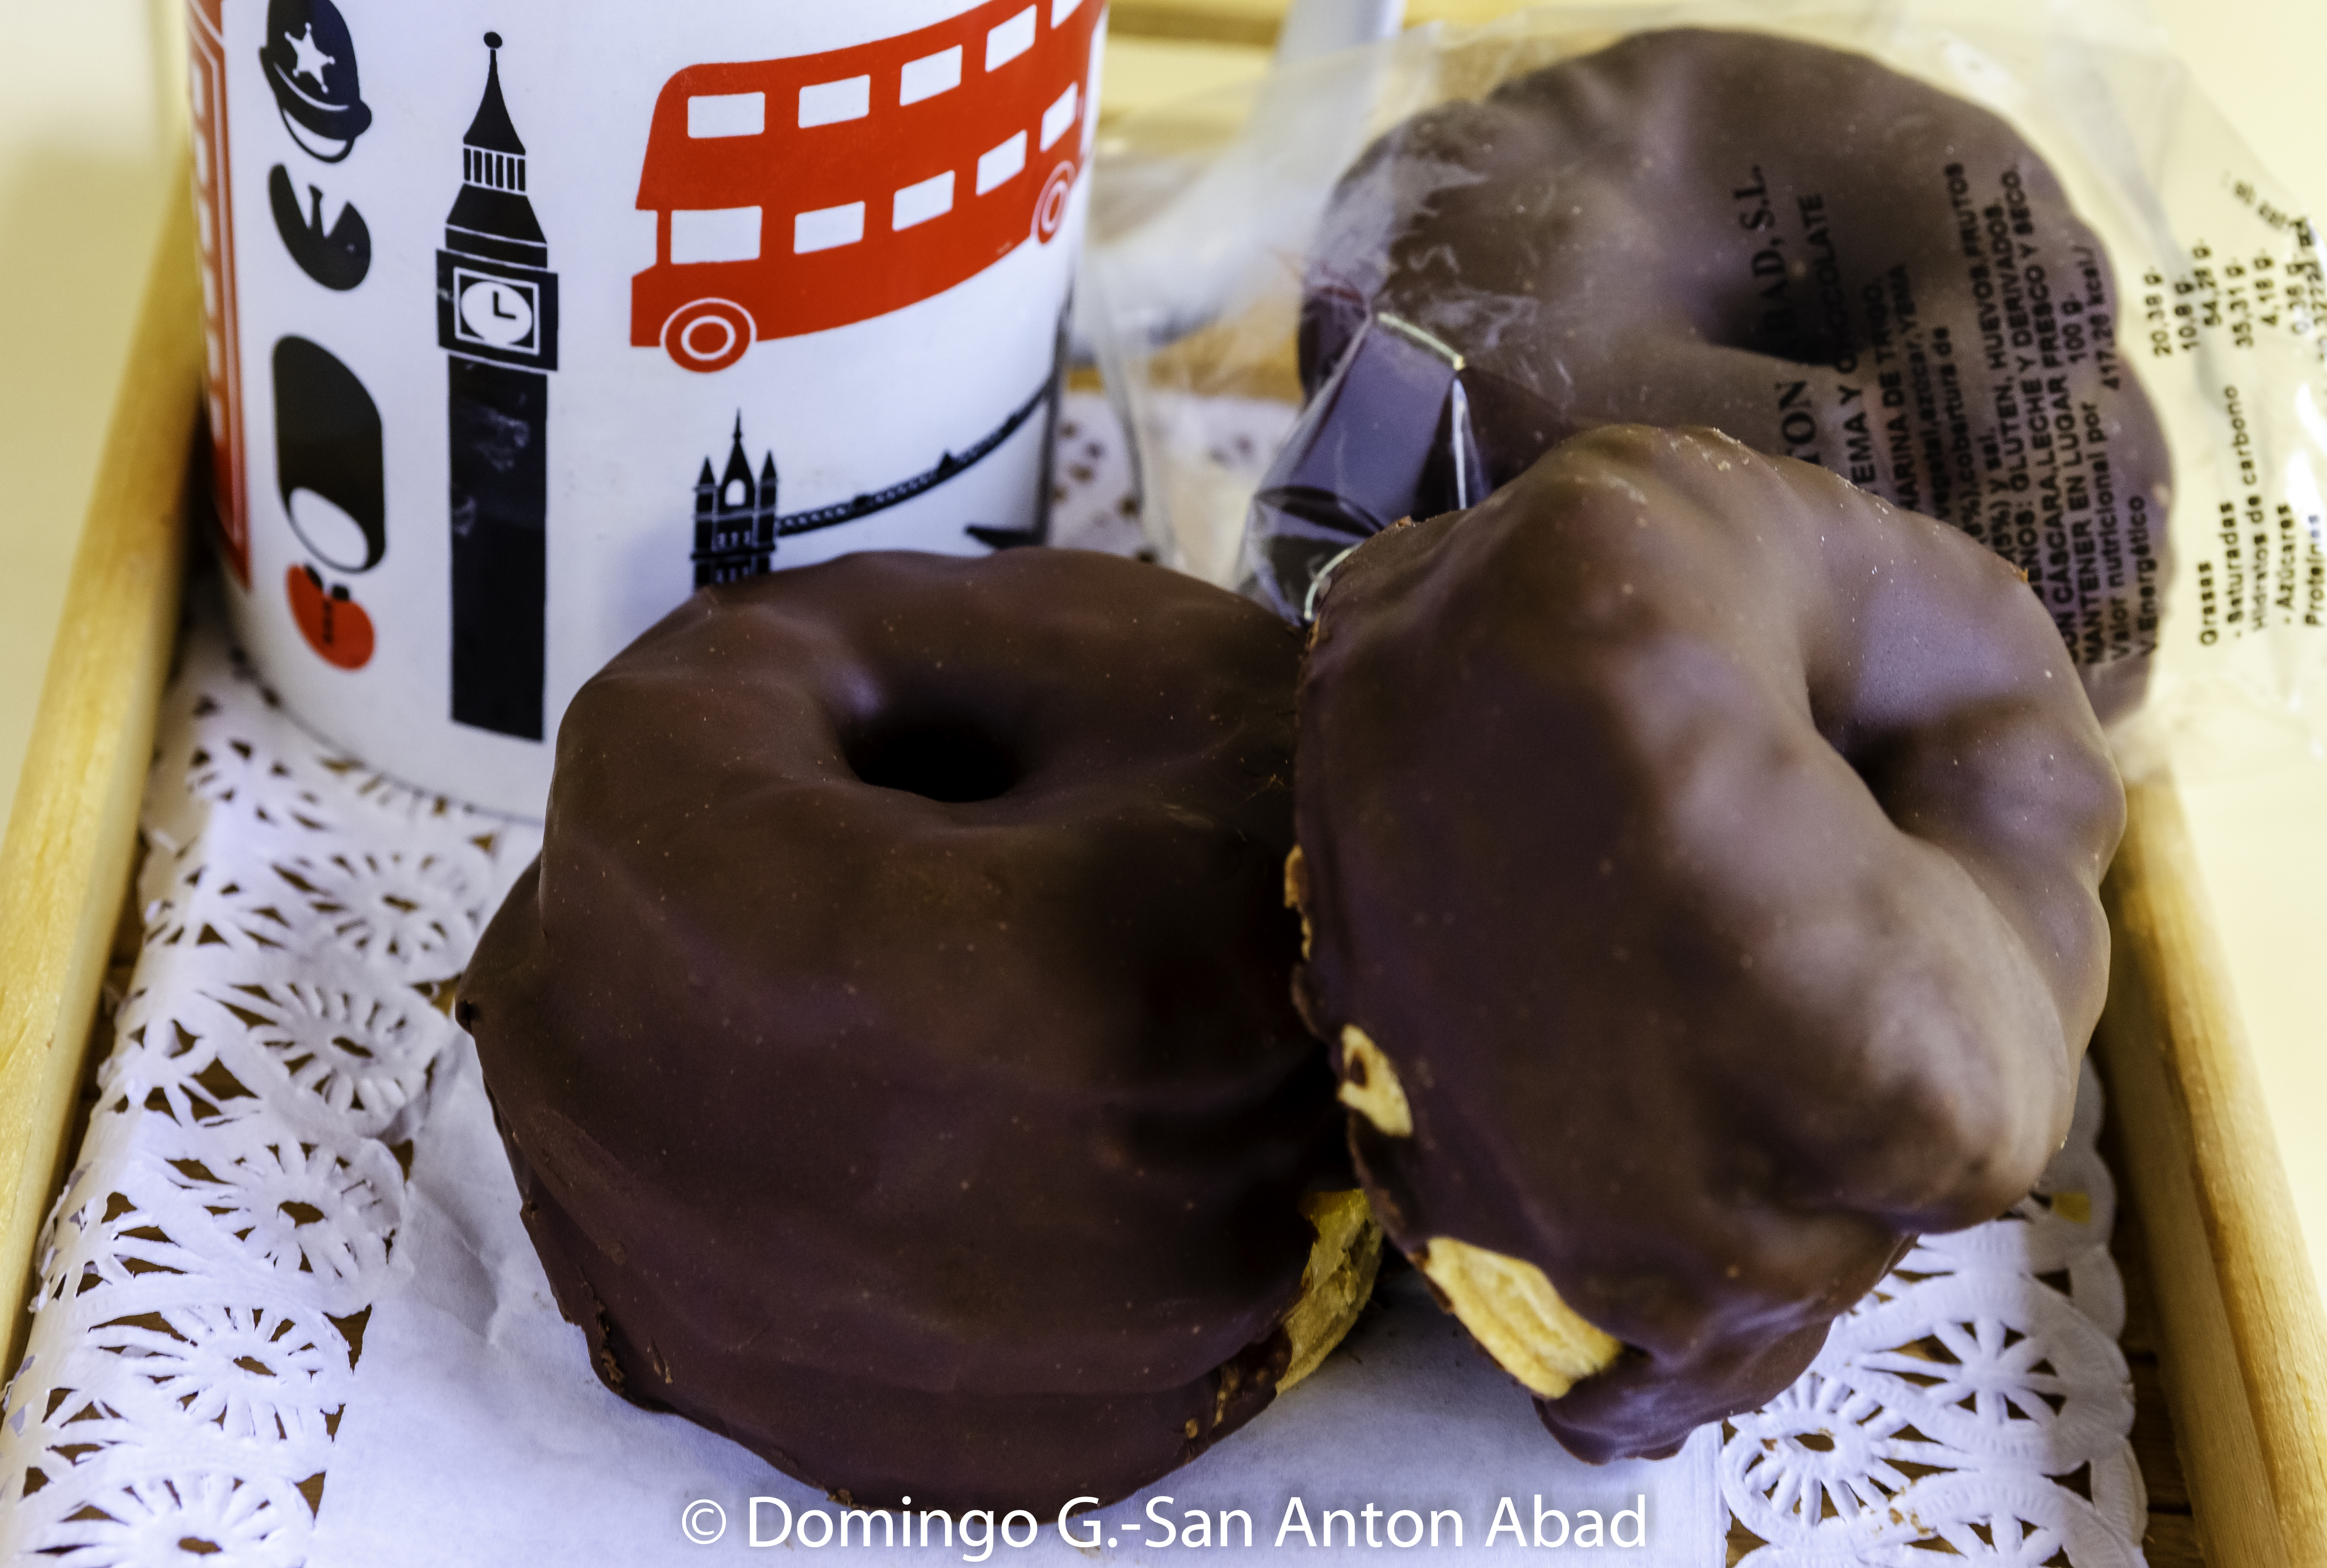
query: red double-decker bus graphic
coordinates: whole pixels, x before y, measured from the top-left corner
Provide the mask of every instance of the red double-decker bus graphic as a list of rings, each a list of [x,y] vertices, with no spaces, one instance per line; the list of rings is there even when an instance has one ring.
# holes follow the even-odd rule
[[[995,0],[913,33],[827,53],[773,61],[687,67],[666,82],[656,107],[637,205],[658,214],[657,264],[633,277],[632,344],[663,347],[679,366],[708,373],[736,362],[754,341],[823,331],[890,313],[961,283],[1028,240],[1046,243],[1057,234],[1088,146],[1098,24],[1106,0]]]

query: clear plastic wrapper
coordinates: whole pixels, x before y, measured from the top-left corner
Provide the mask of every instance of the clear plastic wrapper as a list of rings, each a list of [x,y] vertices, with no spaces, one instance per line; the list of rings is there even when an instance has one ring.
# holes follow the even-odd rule
[[[1694,4],[1540,9],[1474,31],[1425,28],[1131,123],[1101,149],[1110,172],[1093,219],[1101,359],[1137,447],[1145,519],[1164,560],[1301,616],[1337,555],[1384,525],[1472,504],[1571,432],[1621,419],[1718,425],[1763,451],[1802,457],[1984,539],[2030,577],[2135,770],[2167,754],[2197,771],[2327,747],[2327,517],[2318,478],[2327,459],[2327,286],[2315,229],[2213,109],[2134,0],[2026,6],[1989,0],[1795,5]]]

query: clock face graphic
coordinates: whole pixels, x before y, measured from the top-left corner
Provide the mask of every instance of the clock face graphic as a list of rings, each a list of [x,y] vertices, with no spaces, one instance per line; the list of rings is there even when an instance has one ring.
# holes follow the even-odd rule
[[[455,271],[460,336],[496,348],[519,349],[532,348],[537,313],[534,288],[528,284],[474,275],[463,270]]]
[[[556,275],[538,267],[438,251],[437,315],[440,343],[444,350],[483,360],[546,371],[556,369],[559,314]]]

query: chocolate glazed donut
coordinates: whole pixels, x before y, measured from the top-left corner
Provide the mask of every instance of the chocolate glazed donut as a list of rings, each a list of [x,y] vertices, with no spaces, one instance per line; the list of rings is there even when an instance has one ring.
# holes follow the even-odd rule
[[[2107,718],[2139,700],[2164,584],[2170,455],[2154,412],[2115,345],[2121,298],[2099,239],[2077,215],[2054,173],[2005,121],[1987,110],[1848,51],[1753,33],[1682,30],[1645,33],[1415,117],[1380,138],[1342,178],[1312,252],[1301,337],[1304,384],[1317,393],[1371,312],[1410,324],[1461,359],[1488,489],[1516,476],[1557,439],[1605,424],[1710,425],[1764,453],[1818,462],[1877,496],[1962,527],[2026,573]],[[1416,498],[1370,507],[1380,522],[1468,505]],[[1385,411],[1350,406],[1353,430]]]
[[[1346,1167],[1330,1069],[1285,995],[1298,925],[1281,905],[1298,638],[1254,605],[1163,569],[1079,552],[1020,551],[984,560],[872,553],[698,593],[584,687],[562,727],[544,851],[488,929],[461,990],[536,1241],[565,1314],[584,1329],[600,1377],[621,1395],[724,1432],[790,1473],[859,1505],[1057,1508],[1074,1497],[1120,1498],[1235,1430],[1340,1337],[1371,1277],[1362,1211]]]
[[[1916,1235],[1986,1220],[2024,1195],[2066,1134],[2079,1059],[2104,998],[2107,935],[2096,889],[2123,826],[2123,795],[2099,727],[2042,611],[2011,568],[1952,529],[1888,506],[1807,463],[1763,458],[1715,432],[1611,427],[1566,442],[1478,509],[1375,536],[1331,578],[1301,689],[1293,894],[1310,927],[1303,1009],[1337,1050],[1359,1165],[1383,1225],[1491,1355],[1536,1393],[1546,1426],[1588,1460],[1671,1452],[1696,1425],[1764,1404],[1812,1360],[1833,1318],[1872,1286]]]

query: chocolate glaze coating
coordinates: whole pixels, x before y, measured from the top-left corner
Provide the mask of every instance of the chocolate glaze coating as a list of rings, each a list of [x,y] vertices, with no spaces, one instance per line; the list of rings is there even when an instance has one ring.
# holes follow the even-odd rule
[[[1340,1148],[1331,1074],[1285,994],[1298,927],[1281,904],[1298,638],[1255,605],[1163,569],[1079,552],[1024,551],[983,560],[874,553],[702,592],[621,655],[579,693],[562,727],[543,854],[490,926],[461,988],[540,1255],[610,1387],[727,1433],[790,1473],[858,1502],[1055,1510],[1076,1495],[1117,1498],[1197,1453],[1268,1402],[1287,1350],[1277,1324],[1300,1286],[1313,1235],[1295,1205]]]
[[[1386,1230],[1407,1252],[1444,1236],[1536,1265],[1575,1312],[1626,1346],[1616,1363],[1538,1409],[1561,1442],[1587,1460],[1669,1451],[1697,1424],[1765,1403],[1814,1358],[1832,1318],[1871,1287],[1914,1235],[1986,1220],[2023,1196],[2067,1131],[2079,1060],[2104,998],[2107,947],[2097,888],[2123,826],[2123,794],[2100,729],[2042,611],[2009,566],[1950,528],[1884,505],[1814,466],[1762,458],[1715,432],[1612,427],[1568,441],[1476,509],[1376,535],[1332,576],[1302,684],[1296,805],[1314,947],[1301,979],[1306,1014],[1329,1039],[1357,1024],[1393,1063],[1411,1108],[1410,1139],[1351,1118],[1359,1164]]]
[[[2107,715],[2138,700],[2163,589],[2170,458],[2156,416],[2113,342],[2121,303],[2107,255],[2045,163],[2003,118],[1858,54],[1755,33],[1684,30],[1644,33],[1410,118],[1380,139],[1342,179],[1313,251],[1303,327],[1303,378],[1313,394],[1370,311],[1414,322],[1467,358],[1473,416],[1492,483],[1513,478],[1554,442],[1602,424],[1710,425],[1762,453],[1814,461],[1894,503],[1954,523],[2027,573]]]

